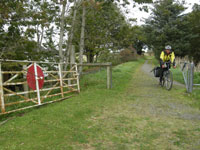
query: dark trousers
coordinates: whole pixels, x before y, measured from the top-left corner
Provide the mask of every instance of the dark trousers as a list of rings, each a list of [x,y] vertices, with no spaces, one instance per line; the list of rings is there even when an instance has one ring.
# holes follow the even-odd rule
[[[160,61],[160,68],[161,66],[160,75],[160,83],[162,80],[164,71],[167,71],[169,67],[170,69],[171,67],[171,66],[168,62],[167,64],[167,68],[162,68],[162,63]]]

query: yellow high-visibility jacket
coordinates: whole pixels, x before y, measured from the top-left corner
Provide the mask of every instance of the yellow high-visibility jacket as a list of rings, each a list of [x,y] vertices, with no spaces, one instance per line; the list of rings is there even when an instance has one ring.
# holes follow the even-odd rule
[[[165,61],[166,62],[170,60],[173,65],[175,65],[175,56],[174,52],[171,52],[171,53],[167,55],[164,51],[162,51],[160,57],[162,65]]]

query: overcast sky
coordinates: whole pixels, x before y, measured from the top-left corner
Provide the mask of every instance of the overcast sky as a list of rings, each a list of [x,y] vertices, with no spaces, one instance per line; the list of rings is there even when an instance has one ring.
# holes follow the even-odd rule
[[[149,10],[149,13],[143,12],[145,11],[140,11],[139,8],[140,7],[143,5],[139,5],[137,4],[135,8],[133,8],[133,4],[131,4],[125,9],[123,8],[124,13],[126,11],[130,12],[127,15],[126,13],[127,18],[137,18],[137,22],[133,24],[135,24],[140,25],[145,23],[141,20],[144,20],[144,18],[148,18],[150,16],[151,12]],[[192,9],[192,5],[193,7],[194,3],[200,4],[200,0],[185,0],[186,4],[187,4],[186,7],[188,7],[186,11],[184,12],[186,13],[190,12]],[[150,7],[152,7],[152,5],[147,5]]]

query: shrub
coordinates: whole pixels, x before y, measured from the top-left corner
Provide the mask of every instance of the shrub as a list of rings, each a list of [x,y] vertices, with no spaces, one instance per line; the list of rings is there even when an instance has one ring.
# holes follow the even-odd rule
[[[120,58],[122,62],[126,62],[136,60],[137,56],[134,55],[134,52],[129,49],[125,49],[121,51],[120,54]]]

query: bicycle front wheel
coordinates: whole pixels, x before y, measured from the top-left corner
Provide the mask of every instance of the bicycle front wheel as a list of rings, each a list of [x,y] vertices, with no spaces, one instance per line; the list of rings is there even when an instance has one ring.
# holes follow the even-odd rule
[[[165,77],[165,87],[167,90],[171,90],[173,83],[173,76],[171,71],[169,69],[167,73],[166,72],[164,79]]]

